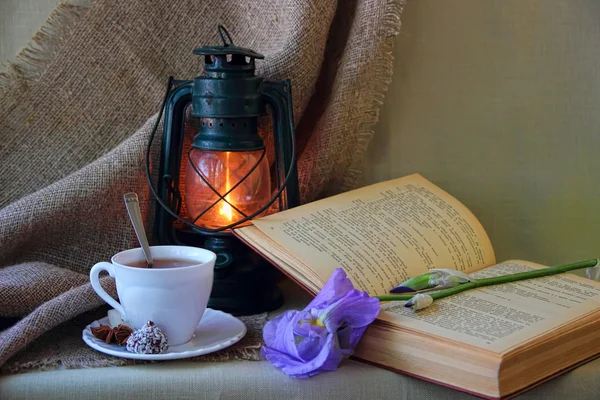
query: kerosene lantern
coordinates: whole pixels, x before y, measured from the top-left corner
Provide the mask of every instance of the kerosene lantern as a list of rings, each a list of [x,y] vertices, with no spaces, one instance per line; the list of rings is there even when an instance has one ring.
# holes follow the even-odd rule
[[[274,281],[274,269],[231,234],[231,230],[273,210],[281,210],[298,205],[299,197],[290,81],[271,82],[255,75],[255,60],[265,57],[252,50],[236,46],[225,28],[219,24],[217,29],[224,45],[196,48],[193,53],[203,57],[204,72],[192,80],[170,80],[161,112],[165,112],[157,190],[148,179],[159,205],[156,209],[155,232],[160,244],[178,244],[202,247],[216,252],[215,279],[209,307],[240,315],[255,313],[275,309],[281,305],[282,297]],[[268,142],[274,145],[269,153],[261,134],[265,130],[260,122],[267,113],[267,104],[271,110],[273,137]],[[193,127],[192,135],[186,134]]]

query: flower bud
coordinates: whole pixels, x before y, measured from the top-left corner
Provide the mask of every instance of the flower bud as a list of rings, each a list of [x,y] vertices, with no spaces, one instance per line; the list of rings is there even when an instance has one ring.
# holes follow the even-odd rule
[[[412,278],[402,283],[391,290],[390,289],[390,293],[401,293],[414,292],[425,289],[430,288],[430,273],[425,273],[427,274],[420,275]]]
[[[585,270],[585,274],[588,279],[590,279],[600,281],[600,260],[598,260],[596,264],[592,267],[590,267]]]
[[[445,288],[450,288],[458,285],[464,283],[472,281],[472,279],[466,274],[460,271],[455,270],[443,269],[430,269],[430,278],[429,283],[430,287],[434,287],[439,286]]]
[[[435,301],[430,295],[419,293],[409,300],[403,305],[406,307],[412,307],[415,311],[423,309],[429,307]]]

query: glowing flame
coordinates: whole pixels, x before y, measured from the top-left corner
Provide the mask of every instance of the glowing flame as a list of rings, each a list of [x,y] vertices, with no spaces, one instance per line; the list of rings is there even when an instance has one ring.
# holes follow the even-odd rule
[[[219,214],[226,217],[230,223],[233,219],[232,208],[228,202],[221,200],[221,205],[219,210]],[[228,192],[231,187],[230,181],[229,166],[229,162],[230,152],[226,152],[226,184],[225,191]],[[228,195],[224,198],[229,202],[231,202],[230,196]]]
[[[219,210],[219,214],[226,217],[230,222],[231,222],[233,218],[232,213],[232,209],[230,205],[226,202],[225,201],[221,201],[221,205]],[[230,200],[226,197],[228,201]]]

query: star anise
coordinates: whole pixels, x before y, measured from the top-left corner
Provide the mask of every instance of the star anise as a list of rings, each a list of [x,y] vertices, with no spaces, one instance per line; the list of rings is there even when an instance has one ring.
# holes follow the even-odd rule
[[[93,335],[95,337],[101,340],[106,341],[106,343],[110,343],[114,334],[113,331],[114,330],[107,325],[101,325],[98,327],[92,327],[90,328]]]
[[[106,338],[105,341],[108,345],[109,344],[114,341],[113,340],[115,335],[114,334],[114,327],[109,333]]]
[[[116,342],[120,345],[125,345],[127,341],[127,340],[133,331],[129,326],[121,324],[120,323],[117,327],[113,328],[114,337]]]

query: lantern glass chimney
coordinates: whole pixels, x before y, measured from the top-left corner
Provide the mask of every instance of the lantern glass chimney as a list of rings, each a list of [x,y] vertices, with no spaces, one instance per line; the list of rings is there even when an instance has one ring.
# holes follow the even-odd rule
[[[213,229],[230,225],[259,210],[267,203],[272,196],[268,160],[263,150],[251,151],[212,151],[192,149],[186,171],[186,184],[185,201],[188,212],[199,227]]]

